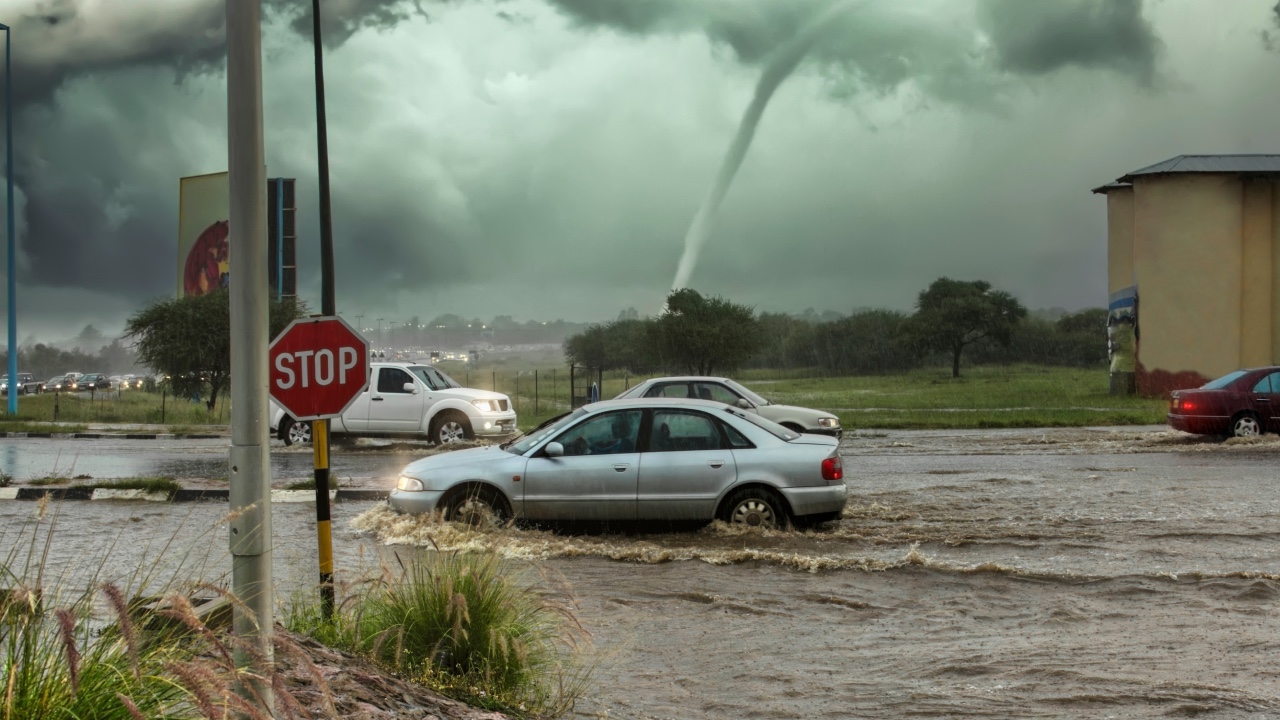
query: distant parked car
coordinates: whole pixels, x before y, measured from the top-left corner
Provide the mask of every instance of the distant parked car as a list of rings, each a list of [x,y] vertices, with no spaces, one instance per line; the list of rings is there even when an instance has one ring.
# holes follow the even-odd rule
[[[797,433],[742,409],[709,401],[646,398],[608,401],[590,404],[554,419],[514,441],[500,445],[438,454],[412,463],[403,470],[388,503],[402,513],[442,512],[444,519],[469,522],[490,514],[500,519],[629,521],[654,520],[724,521],[749,526],[782,527],[792,522],[802,525],[838,519],[848,499],[837,439]]]
[[[1199,388],[1171,392],[1168,420],[1173,429],[1196,434],[1242,437],[1258,435],[1267,432],[1280,432],[1280,366],[1237,370],[1207,383]]]
[[[103,374],[97,373],[91,373],[79,376],[76,381],[74,389],[78,391],[100,391],[110,389],[112,384],[109,378]]]
[[[619,395],[615,399],[634,398],[683,398],[709,400],[726,404],[754,413],[796,432],[827,435],[840,438],[842,431],[839,418],[832,413],[795,406],[775,404],[737,382],[726,378],[715,377],[686,376],[657,378],[645,381]]]
[[[61,392],[66,390],[70,382],[69,376],[63,375],[58,375],[51,378],[44,383],[45,391],[50,392]]]

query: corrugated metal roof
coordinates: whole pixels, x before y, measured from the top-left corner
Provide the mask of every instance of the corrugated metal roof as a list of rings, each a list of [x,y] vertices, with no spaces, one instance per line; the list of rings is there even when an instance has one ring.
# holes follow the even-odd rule
[[[1280,154],[1239,154],[1237,155],[1182,155],[1131,172],[1120,178],[1118,182],[1127,183],[1140,176],[1163,174],[1186,173],[1259,174],[1280,174]]]
[[[1129,183],[1116,181],[1092,189],[1091,192],[1097,194],[1105,194],[1112,190],[1123,188],[1130,188],[1133,186]]]

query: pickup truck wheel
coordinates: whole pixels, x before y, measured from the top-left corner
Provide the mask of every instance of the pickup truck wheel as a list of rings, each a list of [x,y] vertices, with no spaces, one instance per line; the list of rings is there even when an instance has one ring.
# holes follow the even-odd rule
[[[311,442],[311,426],[309,422],[302,422],[286,417],[282,424],[281,436],[286,446],[290,446],[294,444],[305,444]]]
[[[445,413],[433,420],[430,434],[430,438],[435,444],[442,445],[462,441],[471,436],[471,430],[469,422],[465,416],[460,413],[451,411]]]

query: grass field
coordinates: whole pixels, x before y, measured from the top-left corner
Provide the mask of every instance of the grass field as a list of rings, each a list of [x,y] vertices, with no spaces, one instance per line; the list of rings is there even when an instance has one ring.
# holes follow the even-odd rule
[[[822,377],[814,371],[796,370],[780,371],[752,370],[734,376],[770,401],[828,410],[839,416],[845,429],[912,429],[1058,427],[1165,423],[1166,400],[1108,395],[1108,371],[1021,365],[965,368],[962,378],[953,379],[945,367],[884,376]],[[213,414],[206,411],[203,404],[158,393],[130,391],[88,395],[48,394],[19,397],[19,415],[0,419],[0,431],[32,431],[50,428],[33,424],[54,421],[75,424],[74,432],[87,423],[137,423],[170,425],[173,432],[196,433],[202,426],[227,424],[229,416],[229,397],[221,398]],[[442,368],[460,383],[475,388],[494,389],[513,398],[521,428],[528,429],[571,408],[568,368],[523,370],[510,367],[477,369],[441,364]],[[612,398],[645,378],[610,372],[604,374],[600,397]],[[584,380],[579,373],[579,393],[593,378]]]
[[[850,377],[819,377],[800,371],[746,371],[734,377],[772,402],[797,405],[829,411],[839,416],[845,429],[911,429],[1065,427],[1164,423],[1167,403],[1163,398],[1110,396],[1108,371],[1034,366],[968,368],[960,378],[952,379],[948,369],[929,369],[894,375]],[[569,408],[567,373],[559,370],[553,386],[545,370],[538,373],[538,408],[535,414],[532,372],[521,375],[518,396],[514,374],[496,374],[497,389],[516,400],[520,426],[526,429]],[[601,396],[609,399],[645,378],[605,373]],[[491,388],[495,384],[493,372],[474,372],[470,375],[476,387]]]

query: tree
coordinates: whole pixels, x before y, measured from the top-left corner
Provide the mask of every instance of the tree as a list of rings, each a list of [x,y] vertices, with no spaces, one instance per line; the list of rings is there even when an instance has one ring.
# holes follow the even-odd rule
[[[755,355],[760,345],[759,328],[752,308],[734,303],[719,297],[704,297],[693,289],[686,288],[670,292],[668,296],[666,309],[649,327],[647,344],[663,365],[683,369],[693,374],[708,375],[714,370],[731,371],[743,365]]]
[[[644,374],[652,371],[656,365],[649,343],[649,326],[652,321],[631,319],[614,321],[603,325],[595,325],[567,339],[564,344],[565,355],[573,364],[604,370],[625,370],[637,374]]]
[[[937,280],[919,294],[916,313],[906,323],[906,334],[921,348],[951,352],[953,377],[960,377],[960,361],[963,350],[974,342],[985,339],[1006,347],[1011,340],[1014,328],[1027,316],[1027,310],[1009,293],[993,290],[986,281],[960,281],[944,277]]]
[[[230,378],[231,333],[228,291],[222,289],[200,296],[192,296],[158,301],[131,316],[126,325],[125,337],[136,339],[134,346],[140,362],[169,376],[175,394],[196,396],[208,389],[207,409],[213,412],[219,394],[229,387]],[[272,301],[270,308],[270,336],[274,338],[292,321],[305,314],[305,306],[292,300]]]

